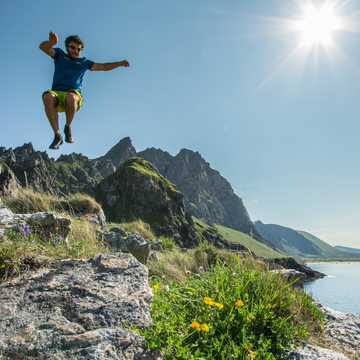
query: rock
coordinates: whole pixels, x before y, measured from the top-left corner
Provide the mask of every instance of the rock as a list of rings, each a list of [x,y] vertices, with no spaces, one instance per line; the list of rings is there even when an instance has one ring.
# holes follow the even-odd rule
[[[305,274],[305,281],[310,281],[318,279],[326,276],[326,275],[320,272],[316,271],[312,269],[306,265],[300,263],[293,258],[291,257],[286,257],[267,260],[269,259],[264,259],[264,261],[268,263],[272,269],[279,269],[283,268],[288,269],[292,269],[296,270]]]
[[[17,182],[16,178],[14,174],[9,167],[5,162],[0,161],[0,196],[10,196],[16,192],[19,186]]]
[[[170,155],[169,153],[160,149],[150,148],[140,152],[136,155],[149,161],[157,168],[161,175],[167,178],[177,186],[178,190],[184,194],[184,202],[186,210],[193,215],[210,223],[215,223],[224,225],[241,231],[248,234],[260,241],[264,241],[256,230],[243,203],[242,199],[236,194],[231,185],[219,172],[211,168],[210,164],[203,159],[200,153],[187,149],[183,149],[175,156]]]
[[[146,350],[145,342],[142,337],[127,330],[130,326],[146,327],[151,324],[150,309],[152,293],[148,283],[148,270],[130,254],[117,253],[98,256],[88,261],[70,260],[53,262],[49,267],[0,285],[0,359],[78,359],[83,360],[94,359],[154,359],[158,356]]]
[[[297,349],[291,352],[289,360],[305,359],[306,360],[346,360],[355,359],[360,349],[360,316],[339,312],[318,304],[320,308],[324,313],[327,321],[321,341],[324,347],[320,347],[309,344],[304,344]]]
[[[71,220],[52,213],[42,212],[30,214],[15,214],[8,209],[4,204],[0,203],[0,241],[5,235],[6,231],[12,230],[17,231],[21,231],[26,224],[30,227],[29,231],[33,234],[35,234],[41,237],[41,239],[53,242],[55,244],[68,241],[68,237],[71,231]]]
[[[122,230],[117,228],[114,228],[109,231],[104,231],[99,233],[101,238],[115,251],[128,252],[135,256],[135,258],[141,262],[141,263],[146,264],[150,253],[150,243],[146,240],[138,233],[127,233]]]
[[[123,163],[114,174],[103,180],[97,187],[95,193],[96,200],[101,204],[108,219],[114,222],[127,222],[142,219],[144,222],[149,223],[154,231],[158,236],[163,235],[174,238],[180,246],[189,247],[197,245],[198,241],[191,216],[185,210],[183,196],[170,181],[159,174],[152,164],[145,160],[140,158],[131,158]]]
[[[325,314],[327,321],[328,321],[325,330],[325,338],[329,343],[333,344],[338,348],[349,354],[355,354],[356,352],[360,352],[360,316],[339,312],[331,309],[327,307],[321,307]]]
[[[342,354],[331,350],[312,345],[307,344],[302,347],[298,349],[291,352],[287,360],[349,360],[351,359]]]
[[[279,269],[275,270],[272,270],[273,273],[278,274],[279,274],[295,287],[303,288],[305,280],[306,280],[306,275],[302,272],[292,269]]]

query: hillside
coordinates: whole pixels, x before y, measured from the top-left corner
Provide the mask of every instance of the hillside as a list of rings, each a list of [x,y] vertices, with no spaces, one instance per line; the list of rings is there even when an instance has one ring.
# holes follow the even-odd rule
[[[257,230],[261,235],[261,236],[272,244],[274,248],[289,255],[306,259],[340,259],[338,260],[353,258],[354,254],[350,254],[340,250],[330,245],[324,241],[309,233],[304,231],[299,231],[286,227],[274,224],[264,224],[260,221],[256,221],[255,224]]]

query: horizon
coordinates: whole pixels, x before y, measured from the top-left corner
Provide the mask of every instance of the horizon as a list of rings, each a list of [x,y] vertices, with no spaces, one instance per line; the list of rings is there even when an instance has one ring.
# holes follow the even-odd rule
[[[338,6],[328,20],[322,12],[315,13],[327,27],[327,34],[305,18],[297,2],[249,0],[219,2],[215,0],[184,1],[175,3],[160,0],[154,5],[142,0],[130,4],[124,1],[110,0],[104,8],[93,7],[83,0],[74,3],[68,0],[55,4],[40,0],[35,5],[24,0],[3,1],[0,5],[0,36],[3,56],[0,60],[0,74],[6,85],[0,91],[3,104],[0,110],[0,145],[10,149],[31,141],[37,151],[46,151],[53,158],[74,152],[93,158],[103,155],[120,139],[129,135],[137,151],[150,147],[160,148],[172,155],[184,148],[199,152],[208,163],[230,182],[235,192],[243,200],[251,219],[309,232],[330,244],[360,248],[360,210],[359,124],[360,68],[355,59],[360,59],[359,29],[349,26],[358,21],[360,6],[354,1],[337,1]],[[61,40],[57,46],[64,49],[63,41],[69,34],[79,34],[85,43],[84,56],[96,62],[128,60],[131,66],[107,72],[87,72],[83,82],[84,106],[75,116],[73,128],[75,143],[63,145],[58,152],[48,150],[52,135],[41,101],[41,93],[51,87],[53,68],[52,60],[38,49],[40,42],[47,39],[49,31],[55,31]],[[289,24],[301,30],[307,25],[306,32],[299,34]],[[61,129],[65,123],[61,114]]]

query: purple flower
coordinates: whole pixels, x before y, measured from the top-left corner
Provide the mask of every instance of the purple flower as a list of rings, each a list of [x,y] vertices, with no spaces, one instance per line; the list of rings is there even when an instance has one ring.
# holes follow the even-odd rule
[[[30,226],[27,224],[25,224],[21,227],[20,232],[23,237],[29,237],[30,233],[31,233]]]

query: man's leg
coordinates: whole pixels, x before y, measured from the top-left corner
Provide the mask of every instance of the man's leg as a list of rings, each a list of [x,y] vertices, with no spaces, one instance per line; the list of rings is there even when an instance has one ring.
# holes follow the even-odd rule
[[[72,92],[68,92],[65,99],[65,106],[66,120],[66,124],[64,129],[65,135],[65,141],[69,143],[73,143],[72,135],[71,130],[71,124],[74,118],[75,112],[77,111],[80,98],[79,97],[76,93]]]
[[[51,145],[50,146],[51,149],[58,149],[59,147],[62,143],[63,142],[59,128],[59,126],[58,113],[56,108],[57,104],[57,100],[56,96],[50,93],[44,93],[43,95],[43,99],[45,110],[47,116],[51,126],[54,132],[54,139]]]

